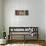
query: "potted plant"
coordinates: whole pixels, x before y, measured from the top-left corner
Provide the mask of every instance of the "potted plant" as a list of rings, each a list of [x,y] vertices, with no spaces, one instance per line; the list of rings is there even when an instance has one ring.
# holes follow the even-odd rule
[[[2,29],[0,30],[0,44],[6,44],[6,41],[8,41],[6,40],[6,32],[4,30],[2,31]],[[3,31],[4,31],[4,32]]]

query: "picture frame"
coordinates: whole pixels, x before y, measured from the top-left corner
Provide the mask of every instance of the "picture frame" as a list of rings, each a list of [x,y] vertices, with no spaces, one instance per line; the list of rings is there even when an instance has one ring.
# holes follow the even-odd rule
[[[29,11],[27,10],[15,10],[15,15],[18,16],[25,16],[29,15]]]

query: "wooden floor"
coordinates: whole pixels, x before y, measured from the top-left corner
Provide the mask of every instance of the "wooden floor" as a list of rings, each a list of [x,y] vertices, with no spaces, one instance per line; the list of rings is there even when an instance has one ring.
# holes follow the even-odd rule
[[[8,39],[7,44],[3,45],[0,45],[1,46],[5,46],[9,44],[24,44],[22,43],[27,44],[38,44],[44,46],[46,46],[46,42],[43,40],[9,40]]]
[[[38,45],[46,46],[46,42],[43,40],[9,40],[8,44],[9,43],[19,43],[30,44],[40,44]]]

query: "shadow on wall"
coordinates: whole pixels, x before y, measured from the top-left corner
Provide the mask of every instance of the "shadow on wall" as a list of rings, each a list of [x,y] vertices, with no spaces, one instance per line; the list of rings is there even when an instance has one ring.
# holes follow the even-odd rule
[[[3,38],[3,34],[1,28],[0,29],[0,39]]]

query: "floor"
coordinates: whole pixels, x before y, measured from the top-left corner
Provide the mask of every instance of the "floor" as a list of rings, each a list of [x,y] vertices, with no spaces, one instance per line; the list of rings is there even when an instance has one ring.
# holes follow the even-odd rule
[[[1,46],[41,46],[43,45],[35,44],[9,44],[5,45],[0,45]]]
[[[1,46],[46,46],[46,42],[41,40],[35,41],[37,40],[27,40],[29,41],[25,40],[27,41],[20,40],[22,41],[18,40],[20,41],[15,40],[17,41],[13,40],[12,41],[10,40],[7,44],[3,45],[0,45]]]

